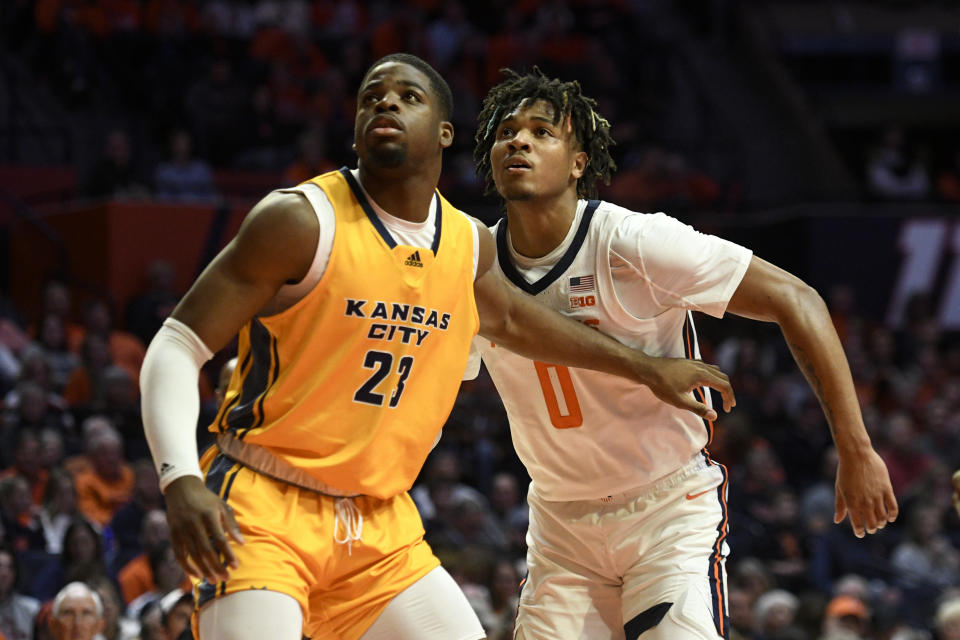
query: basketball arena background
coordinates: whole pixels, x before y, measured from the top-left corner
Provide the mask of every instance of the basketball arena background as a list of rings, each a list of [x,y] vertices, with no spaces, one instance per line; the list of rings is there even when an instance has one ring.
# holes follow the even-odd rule
[[[868,430],[889,467],[902,512],[898,523],[862,541],[832,522],[834,457],[824,419],[775,327],[740,320],[699,318],[705,357],[731,374],[739,406],[720,420],[712,454],[731,469],[730,607],[732,638],[960,639],[960,522],[951,505],[950,474],[960,466],[960,126],[960,7],[955,0],[610,0],[421,0],[406,2],[339,0],[1,0],[0,5],[0,395],[2,403],[0,506],[4,543],[21,562],[16,592],[47,601],[67,578],[114,580],[125,563],[145,551],[138,537],[143,512],[158,496],[139,485],[126,512],[101,514],[44,499],[41,485],[83,473],[83,425],[102,415],[125,437],[123,451],[113,463],[149,477],[135,388],[142,348],[196,275],[235,232],[246,210],[267,191],[355,161],[350,148],[356,87],[369,64],[386,53],[408,50],[429,60],[453,86],[455,145],[446,152],[441,189],[455,205],[491,223],[500,215],[495,199],[483,196],[471,156],[478,102],[506,66],[577,79],[611,122],[619,173],[600,196],[639,211],[664,211],[703,230],[735,240],[813,284],[827,300],[851,364]],[[488,377],[465,387],[414,492],[434,548],[467,592],[493,639],[508,637],[513,595],[522,573],[525,475],[511,448],[505,417]],[[97,553],[79,560],[49,521],[79,518],[93,521]],[[230,354],[222,352],[206,368],[204,421],[215,409],[216,372]],[[135,616],[127,594],[120,592],[117,608]],[[0,611],[11,590],[0,582]]]

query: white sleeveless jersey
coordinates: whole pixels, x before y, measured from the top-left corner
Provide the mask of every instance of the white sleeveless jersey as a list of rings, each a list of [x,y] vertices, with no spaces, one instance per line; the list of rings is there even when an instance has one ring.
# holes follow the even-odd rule
[[[663,214],[641,214],[601,201],[580,201],[572,227],[564,244],[524,273],[515,265],[505,219],[495,225],[498,257],[491,269],[510,286],[535,296],[540,302],[650,355],[700,358],[690,310],[695,308],[720,318],[752,259],[750,251],[720,238],[703,234]],[[475,341],[508,414],[514,446],[542,498],[557,501],[601,498],[646,485],[680,468],[709,443],[713,427],[692,413],[660,402],[647,387],[606,373],[533,362],[478,336]]]

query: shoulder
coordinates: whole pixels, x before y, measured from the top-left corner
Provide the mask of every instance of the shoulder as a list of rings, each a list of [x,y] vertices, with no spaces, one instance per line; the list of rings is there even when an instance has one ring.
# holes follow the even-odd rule
[[[290,263],[295,266],[293,272],[299,271],[301,278],[312,261],[319,235],[319,222],[312,206],[305,196],[297,192],[285,192],[275,191],[267,195],[253,207],[244,220],[234,241],[234,250],[245,259],[257,260],[261,258],[278,263]]]
[[[309,229],[318,225],[312,206],[304,195],[295,191],[272,191],[255,205],[248,214],[243,224],[248,227],[253,227],[262,232],[269,233],[297,232]]]

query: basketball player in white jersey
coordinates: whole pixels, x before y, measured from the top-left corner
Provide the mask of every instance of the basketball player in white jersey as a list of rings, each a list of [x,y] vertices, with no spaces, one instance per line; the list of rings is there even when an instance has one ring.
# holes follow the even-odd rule
[[[846,359],[824,303],[814,289],[738,245],[698,232],[663,214],[642,214],[590,198],[598,178],[608,179],[615,167],[610,155],[609,125],[595,110],[595,101],[582,95],[578,83],[549,79],[537,70],[528,76],[511,73],[486,96],[478,122],[475,157],[479,170],[505,201],[507,216],[495,226],[498,256],[492,270],[508,284],[630,346],[654,355],[699,358],[691,310],[719,317],[726,312],[779,324],[796,360],[821,402],[841,458],[837,476],[836,523],[848,515],[856,536],[874,532],[896,518],[897,506],[885,465],[873,449],[862,420]],[[486,339],[475,339],[508,414],[514,444],[531,477],[528,576],[521,593],[516,638],[676,640],[727,637],[725,558],[727,471],[706,453],[713,425],[659,401],[642,386],[598,372],[527,360]]]
[[[372,65],[360,85],[355,130],[358,169],[327,173],[294,189],[271,193],[252,210],[235,238],[204,271],[151,343],[141,377],[145,430],[164,491],[174,550],[183,567],[198,578],[195,629],[202,640],[325,640],[475,640],[485,635],[465,598],[423,540],[423,525],[407,492],[438,435],[455,398],[473,335],[477,332],[535,357],[550,357],[581,366],[593,366],[649,384],[664,399],[704,416],[714,412],[686,392],[707,383],[733,401],[727,377],[709,364],[646,357],[508,290],[489,271],[496,250],[486,227],[450,206],[436,191],[444,149],[453,142],[451,90],[433,68],[417,57],[394,53]],[[199,402],[196,383],[201,365],[240,331],[240,357],[216,422],[217,444],[199,468],[194,436]]]

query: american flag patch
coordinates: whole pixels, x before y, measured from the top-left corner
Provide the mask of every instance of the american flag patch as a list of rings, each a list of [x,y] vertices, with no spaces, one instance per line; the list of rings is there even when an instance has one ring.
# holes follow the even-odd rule
[[[571,293],[578,292],[587,292],[595,290],[595,275],[589,275],[585,276],[569,277],[569,290]]]

